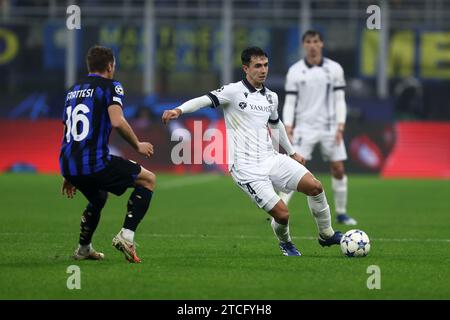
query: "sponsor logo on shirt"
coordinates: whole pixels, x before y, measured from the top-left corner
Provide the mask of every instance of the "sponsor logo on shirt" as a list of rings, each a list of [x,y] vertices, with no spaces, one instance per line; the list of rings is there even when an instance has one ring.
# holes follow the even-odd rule
[[[272,110],[271,106],[263,106],[250,104],[250,108],[251,110],[260,111],[271,113],[272,111]]]
[[[246,108],[247,107],[247,103],[245,102],[241,102],[240,101],[239,106],[242,110]]]

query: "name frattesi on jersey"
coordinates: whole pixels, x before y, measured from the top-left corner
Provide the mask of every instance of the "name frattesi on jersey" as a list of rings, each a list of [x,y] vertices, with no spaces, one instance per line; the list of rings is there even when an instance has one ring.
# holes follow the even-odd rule
[[[82,98],[92,97],[94,92],[94,89],[84,89],[80,90],[77,90],[68,92],[67,96],[66,101],[76,98],[84,97]]]

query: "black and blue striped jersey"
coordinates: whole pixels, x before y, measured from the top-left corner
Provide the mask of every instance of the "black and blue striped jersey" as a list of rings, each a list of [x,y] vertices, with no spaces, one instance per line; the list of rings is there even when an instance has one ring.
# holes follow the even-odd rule
[[[120,83],[111,79],[104,78],[96,74],[89,74],[87,78],[77,83],[68,90],[66,98],[63,117],[63,121],[65,128],[60,155],[60,169],[63,176],[74,176],[91,174],[99,171],[105,168],[107,161],[110,160],[110,155],[108,145],[109,136],[112,128],[108,112],[108,106],[115,104],[123,106],[124,91]]]

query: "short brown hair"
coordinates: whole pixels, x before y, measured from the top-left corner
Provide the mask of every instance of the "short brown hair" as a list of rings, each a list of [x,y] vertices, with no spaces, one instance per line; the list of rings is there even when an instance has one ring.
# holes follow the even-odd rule
[[[324,42],[323,41],[323,37],[322,35],[319,31],[313,30],[308,30],[303,34],[302,38],[302,42],[304,42],[307,37],[313,37],[318,36],[320,41]]]
[[[95,72],[93,71],[103,72],[107,70],[109,64],[114,62],[114,55],[112,49],[105,47],[96,45],[92,47],[88,50],[87,59],[86,57],[87,67],[89,72]]]
[[[249,47],[245,49],[244,49],[241,54],[241,61],[243,65],[249,66],[251,61],[251,57],[253,56],[260,57],[268,57],[267,53],[262,49],[259,47]]]

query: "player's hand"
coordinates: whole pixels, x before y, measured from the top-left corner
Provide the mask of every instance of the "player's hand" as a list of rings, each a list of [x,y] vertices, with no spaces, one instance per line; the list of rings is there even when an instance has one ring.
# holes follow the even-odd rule
[[[293,143],[293,128],[294,127],[290,126],[285,125],[285,129],[289,140],[290,140],[291,143]]]
[[[65,194],[68,198],[72,199],[76,194],[76,188],[69,182],[65,179],[64,178],[63,184],[61,190],[61,192],[64,197]]]
[[[163,114],[162,119],[163,123],[166,124],[171,120],[173,119],[177,119],[181,114],[182,112],[180,109],[176,108],[175,109],[169,110],[165,110]]]
[[[137,152],[140,154],[145,156],[149,158],[150,157],[154,154],[153,146],[151,143],[147,142],[140,142],[138,143]]]
[[[296,153],[294,153],[294,154],[290,156],[290,157],[298,162],[303,165],[307,164],[306,163],[306,162],[303,156],[300,155]]]
[[[343,130],[337,130],[335,137],[335,144],[338,145],[340,144],[343,139]]]

